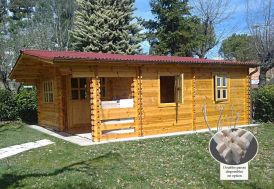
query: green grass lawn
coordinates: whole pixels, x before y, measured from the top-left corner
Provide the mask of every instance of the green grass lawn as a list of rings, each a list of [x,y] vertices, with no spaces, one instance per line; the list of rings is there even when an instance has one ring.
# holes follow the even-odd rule
[[[43,134],[28,128],[18,123],[14,123],[9,125],[0,127],[0,148],[12,145],[43,139],[49,139],[55,142],[55,144],[25,152],[11,157],[0,160],[0,189],[11,188],[62,188],[66,189],[75,188],[274,188],[274,125],[268,124],[264,124],[257,128],[249,128],[256,136],[259,142],[259,152],[254,160],[250,161],[249,168],[250,177],[249,181],[219,181],[219,163],[212,159],[208,151],[209,134],[198,134],[161,138],[150,139],[138,141],[104,144],[86,147],[81,147]]]

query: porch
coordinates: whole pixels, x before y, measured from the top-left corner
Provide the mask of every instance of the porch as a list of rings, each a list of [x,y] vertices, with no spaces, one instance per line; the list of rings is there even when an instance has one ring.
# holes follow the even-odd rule
[[[66,118],[66,123],[64,131],[75,134],[91,132],[90,137],[94,142],[123,138],[137,137],[142,136],[142,85],[141,76],[138,73],[134,74],[120,74],[118,78],[113,75],[93,75],[93,77],[82,77],[78,75],[64,76],[66,77],[64,86],[68,86],[62,94],[69,94],[66,98],[66,102],[67,109],[64,109],[64,114]]]

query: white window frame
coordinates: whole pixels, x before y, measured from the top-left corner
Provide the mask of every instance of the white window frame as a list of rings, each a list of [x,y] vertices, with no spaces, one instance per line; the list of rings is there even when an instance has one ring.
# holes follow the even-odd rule
[[[216,74],[214,77],[214,82],[215,80],[214,84],[215,96],[215,100],[216,102],[223,101],[227,101],[228,99],[228,79],[227,74]],[[219,94],[220,92],[220,96]]]

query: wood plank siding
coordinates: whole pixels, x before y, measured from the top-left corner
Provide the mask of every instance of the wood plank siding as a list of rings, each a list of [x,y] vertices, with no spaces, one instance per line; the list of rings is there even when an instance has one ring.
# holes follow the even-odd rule
[[[36,85],[38,98],[38,119],[39,125],[67,132],[91,132],[93,141],[100,141],[121,138],[153,135],[184,131],[205,129],[206,125],[203,117],[202,108],[206,103],[208,120],[211,127],[216,127],[221,107],[225,107],[221,121],[221,126],[227,126],[235,124],[236,113],[239,113],[238,125],[250,124],[250,77],[248,71],[250,66],[233,63],[229,65],[208,63],[201,64],[195,63],[197,59],[191,59],[194,63],[174,64],[163,63],[159,64],[140,62],[136,61],[132,63],[119,61],[114,62],[105,60],[101,62],[96,60],[62,60],[46,59],[50,54],[40,59],[23,55],[18,60],[18,64],[12,73],[12,78],[25,83]],[[217,75],[225,75],[225,92],[221,89],[223,95],[220,101],[216,101],[214,96],[219,95],[215,89]],[[124,107],[116,103],[115,107],[105,108],[102,102],[119,100],[120,99],[129,100],[133,103],[133,107]],[[35,67],[35,73],[28,72],[31,67]],[[119,133],[120,129],[127,131]],[[28,71],[26,76],[23,74]]]
[[[49,78],[53,81],[54,89],[54,103],[43,103],[43,82],[49,79],[40,80],[37,84],[38,102],[39,124],[43,126],[50,126],[63,131],[67,128],[68,131],[81,131],[81,125],[69,125],[64,117],[66,115],[73,116],[70,112],[71,110],[66,108],[70,100],[70,90],[65,89],[68,82],[66,80],[76,73],[78,77],[90,75],[96,77],[91,77],[90,82],[90,113],[91,121],[89,126],[92,133],[92,137],[97,141],[130,136],[143,136],[191,130],[197,130],[206,128],[201,107],[206,103],[209,123],[212,127],[216,127],[220,110],[220,106],[224,106],[224,111],[221,122],[221,126],[228,126],[234,123],[237,111],[240,113],[238,124],[248,124],[250,121],[250,90],[250,80],[245,67],[206,67],[202,68],[198,66],[152,66],[148,65],[140,67],[98,66],[96,70],[88,67],[70,66],[70,76],[62,76],[57,74],[55,77]],[[100,106],[100,76],[122,78],[128,76],[133,78],[133,82],[131,86],[132,96],[134,100],[134,108],[109,109],[103,110]],[[178,75],[183,73],[183,102],[178,104],[177,110],[175,103],[166,105],[160,103],[159,96],[160,91],[159,80],[159,75]],[[228,100],[223,102],[218,102],[214,101],[214,73],[226,73],[228,76]],[[135,120],[134,124],[117,124],[102,126],[100,121],[107,120],[125,118],[133,118]],[[135,128],[134,134],[112,134],[106,136],[102,135],[102,131],[118,128]],[[120,85],[129,81],[116,83],[119,93],[122,93]],[[89,69],[88,73],[78,71]],[[73,113],[81,112],[80,108]],[[81,116],[80,113],[75,116]],[[88,131],[89,129],[82,129]]]

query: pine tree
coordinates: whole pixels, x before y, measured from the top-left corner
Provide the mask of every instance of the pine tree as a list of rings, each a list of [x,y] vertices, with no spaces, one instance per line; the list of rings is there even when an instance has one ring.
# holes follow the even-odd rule
[[[200,20],[196,17],[191,15],[190,11],[190,7],[188,5],[188,0],[151,0],[150,5],[152,9],[152,13],[155,17],[155,19],[144,22],[144,26],[148,29],[147,37],[150,43],[151,47],[150,52],[151,54],[166,55],[192,56],[195,50],[201,43],[202,37],[199,33],[201,27]]]
[[[125,54],[133,54],[140,53],[140,48],[141,36],[139,33],[141,29],[139,24],[133,16],[134,7],[134,0],[79,0],[78,3],[79,9],[75,12],[76,17],[75,19],[74,28],[72,32],[72,38],[73,42],[72,45],[75,50],[80,51],[105,52]]]

